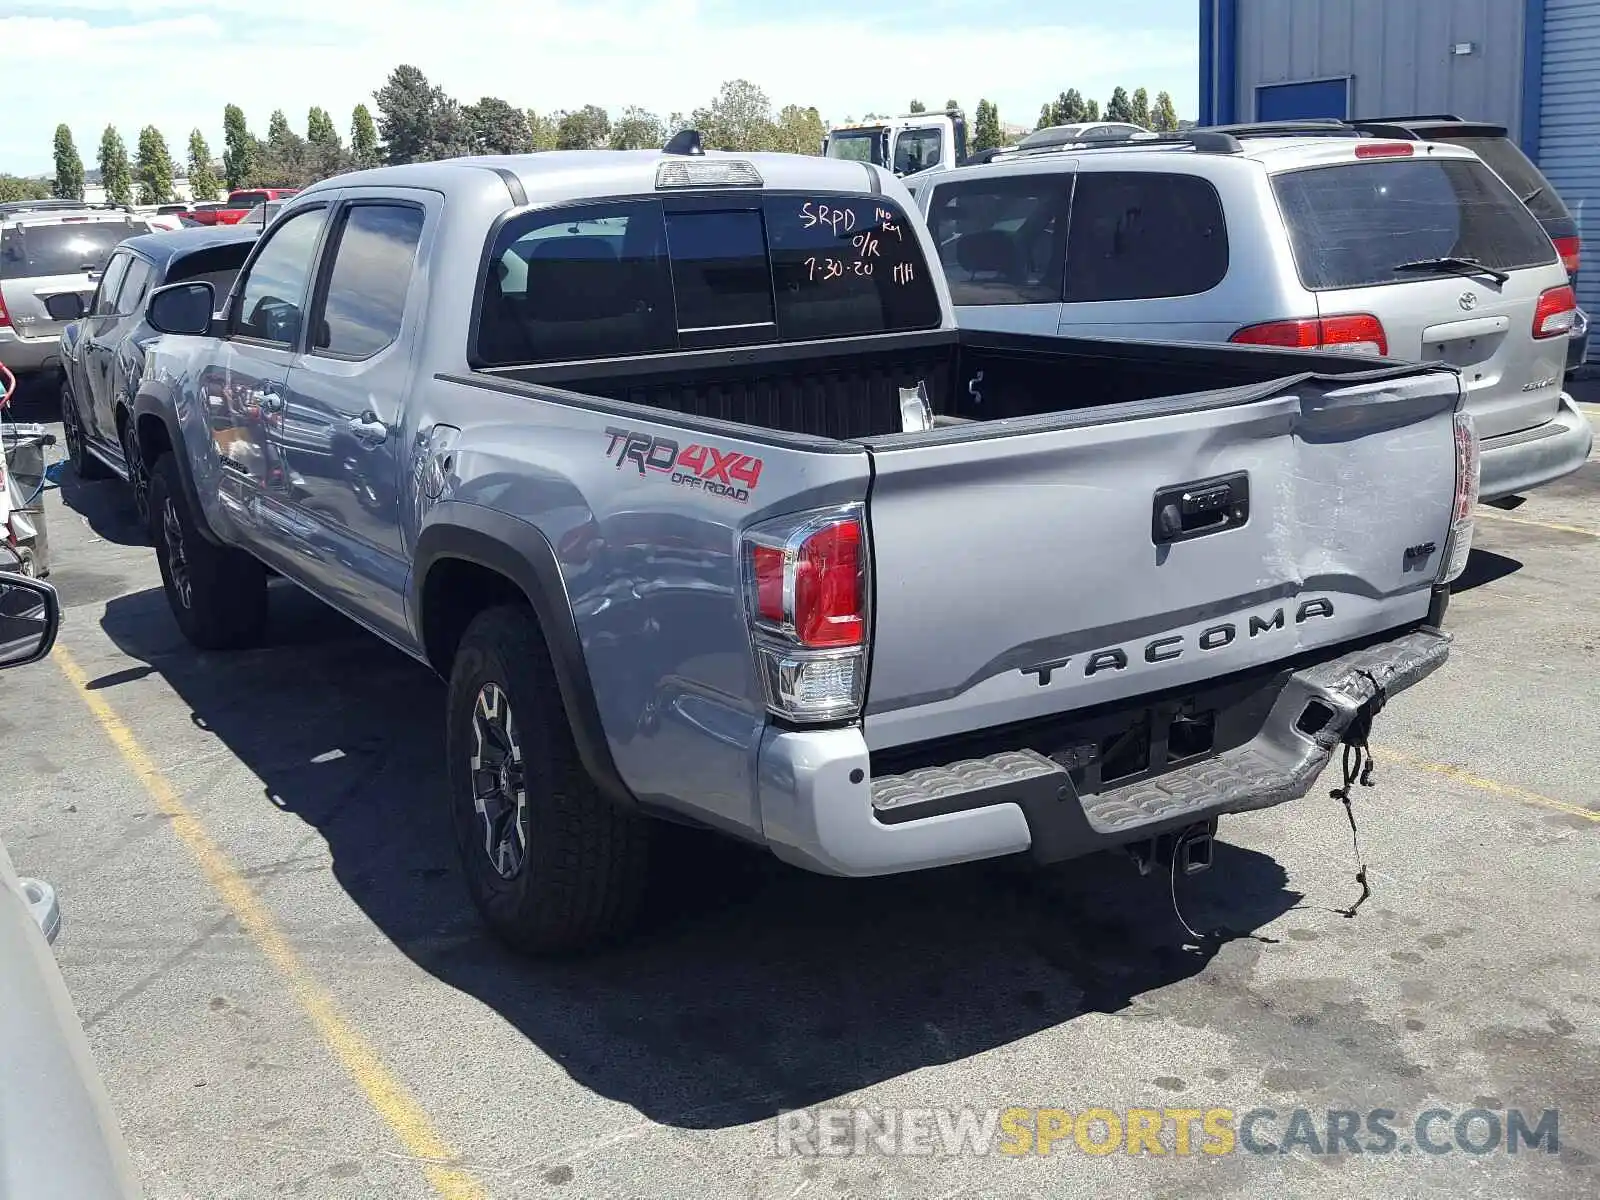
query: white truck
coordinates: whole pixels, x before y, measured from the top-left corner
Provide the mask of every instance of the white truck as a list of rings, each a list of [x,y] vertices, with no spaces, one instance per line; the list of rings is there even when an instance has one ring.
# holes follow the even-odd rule
[[[895,117],[839,125],[830,129],[823,142],[823,155],[832,158],[867,162],[892,169],[896,175],[903,177],[932,169],[949,169],[967,162],[967,125],[962,111],[953,107],[941,112],[910,113]]]

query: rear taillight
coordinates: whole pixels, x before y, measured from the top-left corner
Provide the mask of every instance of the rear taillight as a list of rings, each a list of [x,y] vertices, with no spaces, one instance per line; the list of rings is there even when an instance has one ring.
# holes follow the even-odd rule
[[[1541,339],[1569,335],[1576,320],[1577,303],[1575,293],[1569,285],[1562,285],[1542,292],[1536,304],[1532,328],[1533,337]]]
[[[796,721],[833,721],[858,715],[865,689],[869,559],[862,506],[850,505],[767,522],[745,532],[743,539],[745,590],[754,651],[767,705],[772,713]]]
[[[1438,583],[1450,583],[1464,572],[1471,551],[1474,533],[1474,515],[1479,496],[1480,476],[1480,459],[1478,441],[1472,417],[1465,410],[1454,413],[1455,473],[1456,482],[1451,518],[1451,527],[1442,558]]]
[[[1363,354],[1386,355],[1388,351],[1386,333],[1379,319],[1369,314],[1349,314],[1318,318],[1307,318],[1264,323],[1238,329],[1229,340],[1234,343]]]
[[[0,296],[0,327],[12,327],[12,321],[5,306],[3,296]]]
[[[1406,142],[1363,142],[1355,147],[1355,157],[1363,159],[1370,158],[1411,157],[1414,153],[1413,144]]]
[[[1552,239],[1565,270],[1571,275],[1575,275],[1579,270],[1581,254],[1581,239],[1575,236],[1570,237],[1557,237]]]

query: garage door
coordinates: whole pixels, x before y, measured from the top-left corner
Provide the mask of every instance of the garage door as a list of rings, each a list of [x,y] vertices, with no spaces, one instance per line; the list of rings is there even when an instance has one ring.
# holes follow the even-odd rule
[[[1582,242],[1579,296],[1582,307],[1591,314],[1600,314],[1600,111],[1595,102],[1600,93],[1600,0],[1545,0],[1539,165],[1578,221]],[[1590,338],[1590,359],[1600,356],[1600,339]]]

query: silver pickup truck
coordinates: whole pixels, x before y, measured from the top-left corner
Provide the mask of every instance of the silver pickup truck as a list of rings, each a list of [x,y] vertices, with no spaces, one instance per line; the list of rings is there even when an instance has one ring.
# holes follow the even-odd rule
[[[1259,348],[1079,340],[959,331],[926,229],[894,175],[870,164],[788,156],[703,154],[691,134],[661,151],[464,159],[348,174],[313,186],[286,203],[221,304],[204,282],[156,290],[147,317],[160,332],[135,402],[139,452],[151,480],[152,532],[172,613],[193,643],[213,650],[258,640],[266,624],[269,574],[285,576],[447,678],[448,799],[470,890],[493,930],[529,952],[575,947],[625,926],[645,876],[654,817],[696,823],[763,844],[787,862],[840,876],[898,872],[1029,851],[1042,862],[1179,835],[1204,848],[1218,816],[1302,796],[1354,723],[1447,657],[1439,621],[1471,542],[1477,446],[1453,369]]]

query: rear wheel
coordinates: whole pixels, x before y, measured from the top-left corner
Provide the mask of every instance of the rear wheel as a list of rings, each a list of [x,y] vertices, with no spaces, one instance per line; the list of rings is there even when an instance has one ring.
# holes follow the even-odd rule
[[[199,532],[173,456],[169,452],[159,459],[150,475],[149,506],[151,514],[151,533],[166,596],[178,626],[193,645],[210,650],[238,648],[258,642],[267,619],[266,572],[259,562],[238,549],[216,545]]]
[[[109,477],[111,473],[107,466],[87,451],[85,444],[82,423],[70,384],[63,382],[60,391],[60,405],[63,430],[69,461],[75,475],[83,481],[95,481]]]
[[[140,452],[135,424],[131,418],[122,422],[121,439],[134,511],[139,528],[146,530],[150,528],[149,472]]]
[[[581,764],[544,642],[531,611],[516,605],[487,610],[473,620],[462,640],[453,665],[447,703],[447,750],[452,822],[471,897],[493,931],[516,949],[535,954],[577,950],[627,930],[636,916],[646,880],[651,827],[648,819],[624,810],[602,795]]]

